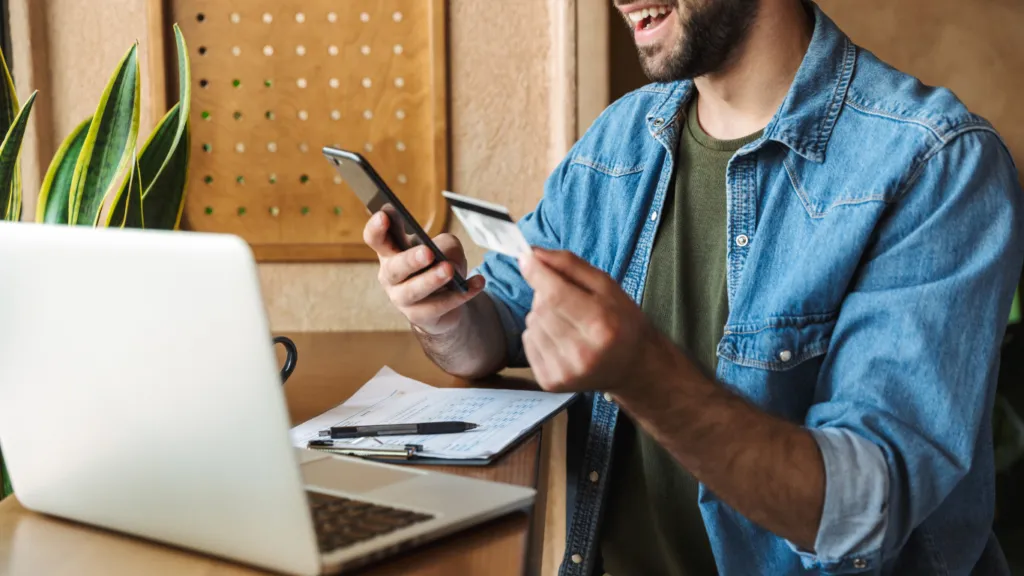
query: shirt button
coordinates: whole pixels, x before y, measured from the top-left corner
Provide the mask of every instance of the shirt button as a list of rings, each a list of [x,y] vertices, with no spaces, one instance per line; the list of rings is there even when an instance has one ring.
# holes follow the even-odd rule
[[[596,471],[591,471],[588,476],[589,480],[593,483],[597,483],[599,479],[599,473]]]
[[[779,353],[779,359],[783,362],[789,362],[792,358],[792,352],[789,350],[784,350]]]
[[[579,554],[573,554],[571,557],[572,562],[575,564],[581,564],[583,560],[582,556]]]
[[[650,217],[651,221],[656,221],[658,216],[658,212],[657,211],[653,211],[655,212],[652,212]]]
[[[656,118],[653,122],[654,127],[659,127],[663,125],[664,123],[664,119],[662,118]]]
[[[613,398],[611,394],[607,392],[603,393],[603,397],[606,402],[613,403]]]
[[[738,247],[744,247],[748,245],[749,241],[748,236],[744,235],[737,236],[735,241]]]
[[[867,567],[867,561],[861,558],[854,559],[853,566],[856,569],[863,569]]]

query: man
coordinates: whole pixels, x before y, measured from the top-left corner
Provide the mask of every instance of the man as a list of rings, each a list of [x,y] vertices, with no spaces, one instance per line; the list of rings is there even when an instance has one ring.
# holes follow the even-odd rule
[[[645,71],[655,83],[611,105],[551,175],[539,206],[519,223],[535,251],[520,261],[489,253],[466,294],[438,291],[452,275],[451,263],[435,264],[425,248],[399,253],[385,239],[386,218],[372,218],[363,235],[380,256],[380,281],[438,365],[454,374],[476,378],[506,366],[530,364],[542,389],[587,393],[581,438],[573,436],[570,518],[562,574],[662,574],[1008,574],[1008,568],[991,531],[993,515],[992,408],[1000,342],[1024,256],[1022,191],[1010,155],[994,130],[947,91],[923,86],[853,44],[815,5],[797,0],[615,0],[634,34]],[[463,273],[466,259],[456,238],[441,234],[437,243]]]

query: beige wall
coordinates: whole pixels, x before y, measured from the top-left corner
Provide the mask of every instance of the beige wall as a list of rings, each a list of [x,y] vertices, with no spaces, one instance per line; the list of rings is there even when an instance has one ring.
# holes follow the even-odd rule
[[[567,0],[517,0],[513,2],[449,0],[449,16],[452,190],[508,205],[517,217],[531,209],[541,195],[544,179],[566,150],[575,131],[571,49],[574,45],[567,12],[574,3]],[[37,122],[25,150],[39,149],[42,163],[26,157],[26,212],[32,214],[40,170],[44,171],[54,149],[77,123],[90,114],[116,62],[137,38],[143,49],[144,98],[147,103],[149,70],[146,0],[12,0],[12,20],[19,94],[27,95],[35,87],[41,88],[53,120]],[[341,263],[337,264],[269,264],[260,266],[264,296],[274,330],[359,330],[406,329],[403,319],[392,309],[376,283],[376,264]],[[142,123],[147,134],[155,120],[144,105]],[[479,262],[481,251],[470,249],[470,267]],[[456,224],[452,231],[463,234]]]

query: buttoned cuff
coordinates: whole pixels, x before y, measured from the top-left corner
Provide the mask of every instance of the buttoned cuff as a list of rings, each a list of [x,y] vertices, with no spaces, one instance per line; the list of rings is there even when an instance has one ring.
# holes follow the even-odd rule
[[[790,547],[800,555],[803,566],[810,570],[819,570],[828,574],[846,574],[874,570],[882,562],[882,547],[888,520],[888,505],[889,483],[888,466],[880,447],[849,430],[835,428],[809,429],[822,454],[826,477],[826,491],[823,511],[813,554],[789,542]]]

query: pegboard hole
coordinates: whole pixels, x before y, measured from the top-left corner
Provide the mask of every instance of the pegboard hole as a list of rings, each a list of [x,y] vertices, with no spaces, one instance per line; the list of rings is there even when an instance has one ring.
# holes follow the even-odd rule
[[[300,143],[298,148],[301,153],[308,153],[309,149],[309,147],[307,143],[303,142],[301,143]]]
[[[210,153],[212,150],[212,145],[208,143],[204,143],[203,145],[202,143],[202,150],[207,153]]]
[[[213,214],[213,210],[212,206],[206,206],[204,210],[205,214],[207,215],[211,215]]]
[[[209,184],[207,185],[212,184],[213,180],[213,177],[210,175],[206,175],[204,178],[204,183]]]
[[[208,80],[204,79],[200,79],[199,84],[200,87],[205,89],[208,85],[209,84]]]
[[[236,143],[235,147],[235,151],[238,153],[244,153],[245,151],[245,147],[244,143],[238,142],[240,143]]]
[[[237,213],[240,217],[241,216],[245,215],[246,211],[246,207],[242,206],[241,206],[237,208]]]
[[[328,51],[329,55],[333,56],[337,56],[339,54],[339,50],[337,46],[333,45],[328,46]]]
[[[280,210],[277,206],[273,206],[269,208],[269,212],[272,217],[276,217],[280,214]]]
[[[363,117],[368,120],[369,120],[373,118],[373,112],[368,109],[363,111]]]
[[[369,153],[373,151],[374,147],[372,143],[368,142],[364,144],[364,150]]]
[[[232,48],[232,54],[237,57],[241,55],[241,49],[239,46],[235,46],[233,47]]]
[[[306,49],[304,45],[300,45],[296,46],[296,54],[299,56],[304,56],[306,53]]]
[[[204,120],[209,120],[211,117],[211,113],[208,111],[205,111],[205,110],[201,112],[201,118]]]
[[[239,79],[233,79],[232,84],[233,87],[238,88],[241,86],[241,80]]]
[[[372,80],[368,77],[366,77],[362,79],[361,83],[363,87],[368,89],[372,87]]]
[[[265,79],[264,82],[264,86],[268,88],[272,87],[273,85],[273,81],[270,79]]]
[[[400,120],[404,119],[406,117],[406,113],[401,109],[400,109],[395,112],[396,119]]]
[[[370,19],[370,15],[366,12],[362,12],[360,15],[360,19],[363,23],[367,23]]]
[[[206,55],[207,51],[207,49],[205,46],[201,46],[198,48],[198,52],[201,56]]]
[[[310,208],[307,206],[303,206],[300,211],[303,216],[308,215],[310,211]]]
[[[333,23],[337,22],[338,17],[336,12],[330,12],[327,14],[327,18],[328,22]]]
[[[198,13],[196,16],[196,18],[198,22],[204,22],[206,17],[204,13]]]
[[[334,184],[338,185],[342,184],[343,180],[341,176],[339,175],[335,175],[333,179]]]
[[[338,110],[332,110],[330,114],[330,115],[332,119],[333,120],[337,121],[341,119],[341,112]]]
[[[403,17],[402,13],[399,11],[395,11],[392,16],[393,20],[397,23],[402,21]]]
[[[302,174],[299,180],[301,184],[305,184],[309,182],[310,178],[307,174]]]
[[[268,120],[275,120],[276,116],[276,115],[273,111],[269,110],[265,112],[265,118]]]
[[[304,78],[298,78],[296,82],[297,86],[301,89],[305,89],[307,86],[307,80]]]
[[[277,182],[277,175],[273,173],[272,173],[268,175],[268,182],[271,184],[276,184]]]
[[[306,18],[305,19],[305,14],[301,12],[297,12],[295,16],[295,21],[300,24],[305,22]]]
[[[329,81],[329,86],[333,89],[338,89],[340,86],[340,81],[336,78],[331,78]]]
[[[272,153],[276,152],[278,148],[276,142],[269,142],[267,146],[268,151]]]
[[[335,206],[333,209],[334,214],[338,216],[340,216],[342,213],[342,208],[339,206]]]
[[[361,54],[362,54],[366,56],[370,55],[371,51],[371,47],[368,45],[363,45],[360,50]]]
[[[300,110],[299,112],[298,110],[297,116],[300,120],[304,121],[308,119],[308,112],[304,110]]]
[[[398,141],[396,144],[396,150],[400,152],[402,152],[406,150],[406,146],[403,141]]]
[[[235,111],[233,114],[233,118],[237,121],[242,119],[243,115],[241,111]]]
[[[397,181],[401,184],[406,184],[407,182],[407,178],[405,174],[398,174],[397,179]]]
[[[403,88],[405,84],[404,79],[405,78],[399,77],[398,77],[394,79],[394,84],[396,88]]]
[[[272,56],[274,53],[274,49],[271,45],[267,45],[263,47],[263,52],[265,56]]]
[[[266,24],[271,24],[273,21],[273,15],[269,13],[264,13],[262,16],[262,21]]]
[[[398,44],[394,45],[393,50],[394,54],[398,55],[402,54],[404,50],[402,45],[401,44]]]
[[[236,183],[240,185],[244,185],[245,184],[245,180],[244,176],[240,175],[239,175],[237,176],[236,177]]]
[[[241,22],[241,16],[239,13],[235,12],[230,15],[230,21],[235,24],[237,24]]]

